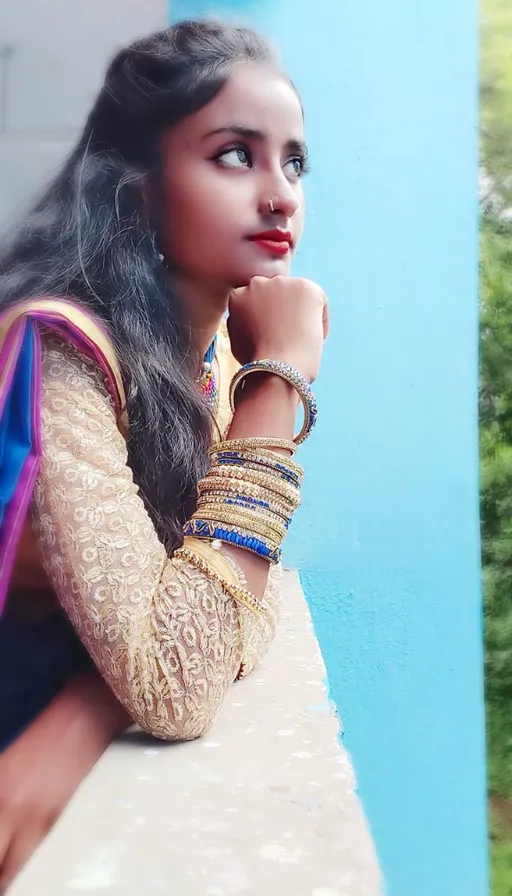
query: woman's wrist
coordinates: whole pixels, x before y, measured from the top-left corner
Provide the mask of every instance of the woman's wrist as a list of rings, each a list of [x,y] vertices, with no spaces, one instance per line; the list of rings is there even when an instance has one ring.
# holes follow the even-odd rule
[[[234,414],[241,393],[247,385],[247,381],[263,373],[267,373],[285,382],[294,389],[302,405],[304,417],[302,426],[293,439],[296,446],[302,444],[311,433],[316,423],[318,413],[315,395],[311,389],[310,382],[297,369],[285,362],[271,359],[262,359],[257,361],[247,363],[239,369],[232,379],[230,386],[230,405]]]
[[[300,402],[299,394],[290,383],[268,372],[259,372],[246,379],[244,389],[240,391],[229,434],[229,439],[264,436],[293,440],[295,420]]]
[[[286,528],[300,500],[300,484],[297,480],[297,466],[291,461],[290,450],[270,444],[277,440],[292,441],[300,396],[293,384],[271,372],[257,371],[247,378],[237,398],[236,408],[226,442],[238,443],[236,456],[230,456],[228,444],[223,445],[227,455],[222,458],[215,458],[208,474],[199,484],[199,499],[196,511],[186,528],[185,533],[196,538],[216,539],[223,543],[224,550],[243,570],[249,590],[259,600],[263,594],[267,580],[269,563],[278,561],[282,537],[277,537],[274,522],[281,522],[286,516]],[[245,450],[241,442],[255,440],[269,440],[268,446],[274,456],[274,464],[263,449],[259,459],[253,455],[258,453],[258,449]],[[210,508],[203,520],[202,511]]]

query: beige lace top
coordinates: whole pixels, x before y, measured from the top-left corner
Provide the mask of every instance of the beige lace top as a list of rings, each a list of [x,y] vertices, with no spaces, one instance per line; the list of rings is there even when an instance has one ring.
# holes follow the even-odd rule
[[[182,560],[169,558],[158,538],[133,481],[124,438],[119,432],[110,396],[98,368],[69,345],[47,335],[43,351],[43,389],[42,402],[43,458],[33,499],[32,516],[44,566],[60,602],[105,680],[136,722],[149,733],[165,739],[193,739],[208,731],[232,682],[237,678],[243,662],[244,675],[262,658],[274,637],[281,593],[279,568],[271,569],[265,597],[267,612],[258,616],[234,601],[217,582]]]

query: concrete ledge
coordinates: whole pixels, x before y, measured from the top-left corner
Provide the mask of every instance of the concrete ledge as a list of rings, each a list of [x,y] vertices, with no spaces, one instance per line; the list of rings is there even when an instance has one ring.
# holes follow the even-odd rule
[[[143,896],[160,893],[175,896],[230,896],[234,894],[278,894],[282,896],[380,896],[380,879],[373,846],[357,796],[350,762],[338,739],[339,723],[328,701],[324,682],[325,670],[313,631],[309,612],[296,574],[287,572],[284,616],[276,643],[262,667],[233,688],[212,733],[204,741],[175,745],[158,744],[135,734],[112,746],[91,774],[56,827],[10,891],[10,896],[62,896],[79,892]]]

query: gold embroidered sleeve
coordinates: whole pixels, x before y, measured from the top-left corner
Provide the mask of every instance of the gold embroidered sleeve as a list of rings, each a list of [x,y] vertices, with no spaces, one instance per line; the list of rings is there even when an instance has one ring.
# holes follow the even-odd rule
[[[266,593],[269,611],[263,618],[236,604],[217,583],[184,561],[168,558],[134,484],[125,442],[117,427],[112,402],[101,376],[94,364],[60,341],[47,336],[43,349],[43,379],[42,412],[43,458],[33,500],[33,519],[45,566],[60,601],[102,675],[133,718],[145,730],[163,739],[192,739],[207,732],[242,665],[244,674],[262,658],[273,639],[280,595],[279,572],[273,572]]]

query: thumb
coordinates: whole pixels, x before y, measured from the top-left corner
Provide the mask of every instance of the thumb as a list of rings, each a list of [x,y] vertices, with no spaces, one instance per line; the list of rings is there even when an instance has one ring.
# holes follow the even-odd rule
[[[241,286],[231,289],[229,294],[228,305],[238,300],[242,299],[247,292],[248,286]]]

